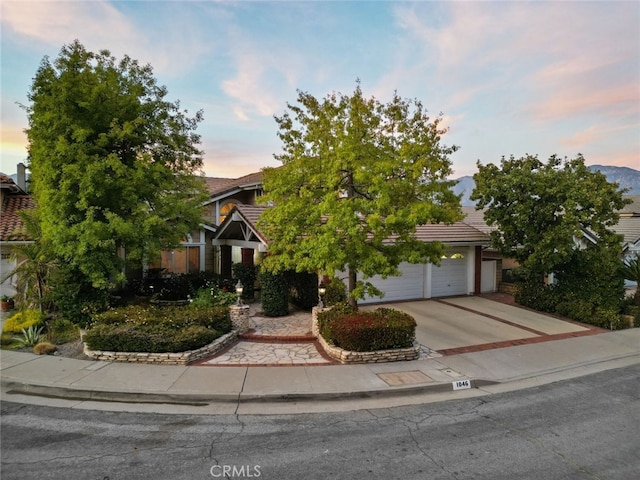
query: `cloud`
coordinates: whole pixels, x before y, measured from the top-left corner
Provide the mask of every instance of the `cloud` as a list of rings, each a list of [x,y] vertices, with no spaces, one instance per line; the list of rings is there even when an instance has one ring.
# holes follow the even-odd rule
[[[295,90],[299,75],[299,66],[302,62],[297,54],[291,51],[285,52],[280,45],[259,44],[252,39],[248,33],[236,29],[231,35],[233,39],[230,43],[232,60],[235,67],[235,76],[222,81],[221,88],[233,101],[232,110],[239,121],[248,121],[254,115],[262,117],[270,117],[284,109],[287,100]]]
[[[21,1],[2,1],[2,27],[18,34],[14,38],[26,45],[36,41],[58,48],[77,39],[88,49],[94,51],[106,49],[119,58],[126,54],[142,63],[150,63],[155,69],[168,75],[184,73],[185,69],[192,68],[202,55],[211,50],[212,46],[202,41],[198,27],[183,16],[191,15],[192,10],[182,8],[178,5],[162,10],[153,8],[153,4],[145,2],[113,3],[106,1]],[[125,13],[118,8],[130,7],[143,11],[143,15],[131,15]],[[144,18],[147,22],[136,24],[133,18]],[[191,24],[193,28],[184,28]]]
[[[413,65],[405,63],[396,67],[421,78],[436,77],[438,87],[449,93],[448,105],[457,106],[486,95],[504,96],[506,90],[532,120],[540,120],[568,118],[595,108],[622,109],[621,114],[631,114],[634,109],[623,105],[633,103],[637,112],[640,65],[640,42],[636,41],[640,10],[634,2],[528,2],[452,2],[444,4],[424,3],[398,6],[395,10],[395,21],[415,51]],[[403,72],[395,72],[394,77],[403,77]]]
[[[565,145],[579,150],[583,149],[586,145],[597,142],[601,140],[610,138],[620,133],[632,131],[638,131],[640,128],[640,123],[636,123],[634,124],[610,125],[602,124],[592,125],[584,129],[579,131],[568,137],[562,138],[561,142]],[[635,156],[638,157],[638,151]]]
[[[113,6],[107,2],[101,1],[87,2],[25,1],[4,1],[2,5],[2,22],[5,28],[10,28],[27,39],[31,40],[35,39],[48,44],[59,45],[72,41],[76,38],[90,38],[92,43],[111,44],[114,38],[119,38],[120,44],[131,44],[142,39],[130,21]]]

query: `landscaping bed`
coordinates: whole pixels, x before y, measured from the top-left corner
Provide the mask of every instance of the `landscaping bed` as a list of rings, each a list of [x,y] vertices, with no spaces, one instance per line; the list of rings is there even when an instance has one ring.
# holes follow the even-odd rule
[[[349,306],[338,305],[328,309],[313,308],[313,333],[317,335],[320,344],[327,354],[342,363],[372,363],[414,360],[419,358],[420,346],[415,340],[415,333],[416,323],[414,318],[405,313],[397,310],[386,308],[380,308],[372,312],[355,312]]]
[[[95,315],[83,339],[89,350],[115,352],[175,353],[198,349],[207,345],[231,331],[232,324],[227,307],[164,307],[136,305],[115,309]]]

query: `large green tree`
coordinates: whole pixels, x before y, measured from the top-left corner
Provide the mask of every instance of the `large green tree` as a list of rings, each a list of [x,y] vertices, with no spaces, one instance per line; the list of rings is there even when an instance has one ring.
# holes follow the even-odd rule
[[[397,276],[399,262],[438,262],[442,251],[442,244],[422,242],[414,237],[416,226],[428,223],[453,223],[461,217],[459,199],[450,188],[455,183],[446,179],[451,173],[450,156],[458,147],[441,145],[441,137],[446,131],[441,125],[441,118],[430,119],[420,101],[402,99],[396,93],[387,104],[372,98],[364,98],[359,84],[352,95],[333,93],[320,100],[305,92],[298,92],[297,104],[288,104],[288,110],[276,120],[283,145],[281,154],[276,156],[283,166],[264,170],[264,201],[274,205],[261,216],[259,225],[271,242],[265,268],[275,272],[287,270],[306,271],[332,275],[337,271],[348,272],[348,288],[352,305],[367,294],[381,294],[366,279],[374,275]]]
[[[589,171],[581,155],[569,160],[552,156],[545,164],[533,155],[520,158],[503,159],[500,166],[478,164],[479,171],[474,176],[476,186],[470,198],[477,201],[477,209],[486,209],[484,216],[488,224],[497,227],[491,234],[492,245],[505,256],[514,258],[519,262],[520,286],[517,297],[518,301],[531,307],[559,313],[579,320],[608,326],[611,318],[615,318],[625,292],[619,275],[621,248],[621,237],[610,228],[618,222],[617,212],[627,203],[616,183],[609,183],[603,173]],[[555,282],[551,285],[543,285],[542,280],[545,274],[555,274]]]
[[[536,157],[528,155],[521,158],[502,159],[500,166],[493,164],[483,165],[478,161],[478,172],[474,175],[475,187],[470,199],[477,201],[476,209],[486,209],[484,216],[487,223],[498,228],[491,233],[492,245],[505,256],[514,258],[521,264],[522,272],[538,275],[552,272],[575,255],[576,241],[584,237],[585,232],[590,232],[600,245],[619,247],[620,237],[610,228],[618,222],[617,211],[625,205],[623,194],[615,183],[609,183],[603,173],[589,171],[581,154],[570,160],[552,156],[545,164]]]
[[[205,190],[203,180],[197,175],[203,164],[198,146],[200,139],[195,130],[202,117],[201,111],[190,118],[178,103],[165,100],[167,89],[158,85],[150,65],[142,66],[127,56],[118,61],[106,50],[95,53],[88,51],[77,41],[63,47],[54,62],[44,58],[33,80],[28,97],[31,103],[25,107],[28,114],[29,165],[33,192],[41,214],[42,236],[54,249],[55,254],[87,276],[96,287],[107,287],[122,278],[122,263],[117,253],[123,247],[129,260],[138,261],[164,247],[177,245],[185,234],[197,226],[201,218],[201,204]]]

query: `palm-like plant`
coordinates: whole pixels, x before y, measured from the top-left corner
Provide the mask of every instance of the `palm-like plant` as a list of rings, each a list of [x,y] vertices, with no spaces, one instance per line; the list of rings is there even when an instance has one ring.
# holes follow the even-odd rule
[[[36,307],[44,312],[44,301],[48,290],[47,285],[47,279],[55,267],[55,262],[41,235],[41,229],[37,209],[19,212],[26,234],[33,239],[33,243],[18,244],[13,246],[12,254],[16,262],[15,268],[2,278],[2,282],[15,276],[17,293],[15,297],[18,303],[25,308]]]
[[[634,303],[640,307],[640,254],[636,254],[634,257],[624,263],[621,270],[622,275],[625,280],[635,281],[637,284],[636,291],[634,297]]]

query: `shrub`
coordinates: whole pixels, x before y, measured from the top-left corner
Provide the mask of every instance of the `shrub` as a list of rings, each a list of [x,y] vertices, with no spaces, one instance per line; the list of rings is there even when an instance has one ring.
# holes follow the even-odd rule
[[[84,338],[90,349],[120,352],[146,352],[153,353],[180,352],[199,348],[210,343],[222,334],[214,330],[194,324],[181,330],[176,330],[167,326],[143,327],[132,325],[97,325],[87,332]]]
[[[54,353],[57,349],[56,345],[53,344],[49,342],[40,342],[33,347],[33,352],[38,355],[48,355]]]
[[[232,325],[227,307],[145,307],[134,305],[108,311],[94,316],[92,326],[85,334],[84,339],[89,348],[96,350],[131,352],[149,352],[153,353],[170,352],[178,352],[200,348],[231,330]]]
[[[336,277],[332,277],[331,280],[326,287],[327,288],[324,299],[324,303],[326,306],[330,306],[339,304],[347,302],[348,296],[346,291],[346,287],[343,281]]]
[[[261,276],[262,296],[261,294],[263,313],[269,317],[275,317],[288,315],[289,311],[288,304],[288,292],[286,280],[283,274],[275,274],[268,272],[262,272]]]
[[[76,340],[80,337],[80,331],[77,325],[74,324],[70,321],[64,318],[56,318],[47,322],[48,337],[51,342],[59,344],[70,342]]]
[[[257,276],[257,270],[255,266],[242,264],[243,263],[236,263],[232,265],[233,276],[240,281],[243,286],[242,299],[250,301],[254,299],[255,293],[255,284]]]
[[[362,352],[412,347],[415,336],[416,321],[411,316],[403,312],[386,308],[380,308],[373,312],[365,312],[343,313],[325,316],[323,320],[323,329],[329,336],[322,335],[328,341],[345,350]]]
[[[29,309],[31,310],[24,310],[16,313],[6,320],[3,328],[3,332],[8,333],[20,333],[23,329],[27,329],[32,326],[41,324],[44,320],[44,314],[37,310]]]
[[[342,303],[334,305],[331,309],[322,311],[318,315],[318,329],[320,334],[327,340],[333,338],[332,327],[338,321],[348,315],[355,313],[355,311],[348,303]]]
[[[190,304],[193,307],[203,307],[226,306],[233,305],[237,300],[237,295],[229,291],[222,290],[215,286],[210,287],[212,288],[202,288],[196,292],[195,296],[192,300]]]
[[[86,326],[93,314],[106,310],[109,306],[109,294],[108,290],[94,288],[86,276],[76,268],[68,264],[57,269],[51,280],[51,297],[55,306],[61,313],[63,317],[82,327]]]

